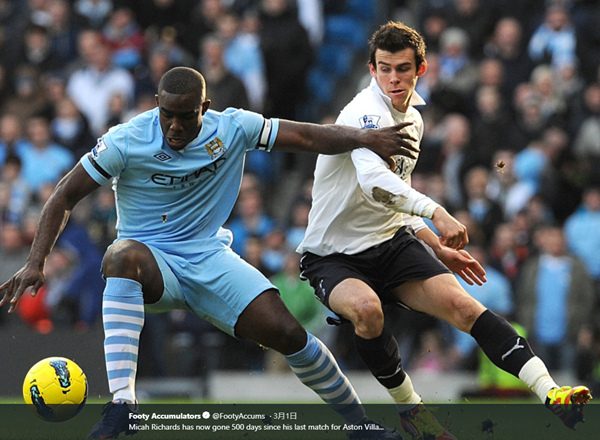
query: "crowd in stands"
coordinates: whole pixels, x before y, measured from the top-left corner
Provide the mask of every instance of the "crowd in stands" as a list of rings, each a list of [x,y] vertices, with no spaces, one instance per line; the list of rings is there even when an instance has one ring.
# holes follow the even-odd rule
[[[489,282],[483,287],[464,286],[477,299],[518,324],[551,368],[576,372],[591,385],[600,386],[600,183],[600,26],[600,7],[595,0],[360,0],[0,0],[0,282],[4,282],[24,263],[42,206],[60,177],[75,164],[107,129],[153,107],[158,80],[169,68],[182,64],[203,72],[214,111],[236,106],[274,117],[330,123],[345,103],[334,99],[341,87],[350,97],[367,83],[367,37],[378,25],[390,19],[402,21],[420,31],[427,42],[428,71],[416,88],[428,104],[420,109],[426,129],[412,186],[439,202],[468,227],[471,243],[468,250],[486,267]],[[236,210],[227,225],[234,233],[233,249],[275,281],[284,298],[303,323],[327,341],[345,368],[362,368],[348,343],[348,328],[322,325],[327,315],[297,278],[295,249],[308,222],[313,158],[251,151]],[[55,325],[68,325],[81,332],[98,323],[103,285],[99,270],[102,253],[115,237],[115,204],[111,189],[105,186],[77,207],[46,268],[47,283],[35,301],[21,301],[19,316],[39,332],[50,332]],[[390,306],[388,323],[400,337],[407,369],[446,370],[469,368],[478,355],[471,342],[434,320]],[[214,342],[214,368],[266,368],[264,351],[228,338],[198,337],[212,333],[211,327],[176,313],[148,320],[146,327],[172,329],[180,346]],[[359,43],[338,44],[344,17],[355,21],[365,32]],[[206,359],[191,359],[181,373],[192,375]],[[157,358],[154,374],[170,374]],[[163,341],[157,335],[149,345],[156,348]],[[336,74],[333,60],[347,70]],[[337,58],[349,53],[350,61]]]

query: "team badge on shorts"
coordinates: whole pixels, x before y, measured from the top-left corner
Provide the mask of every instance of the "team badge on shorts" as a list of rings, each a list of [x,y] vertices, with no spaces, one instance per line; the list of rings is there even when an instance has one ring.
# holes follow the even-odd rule
[[[359,119],[361,128],[366,129],[378,129],[380,128],[379,124],[380,116],[374,115],[364,115]]]

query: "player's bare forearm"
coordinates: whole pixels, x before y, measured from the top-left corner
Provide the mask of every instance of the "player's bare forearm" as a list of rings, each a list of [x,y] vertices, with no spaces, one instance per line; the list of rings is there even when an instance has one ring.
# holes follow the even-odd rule
[[[472,285],[474,284],[481,285],[486,282],[485,271],[479,262],[472,257],[469,253],[463,250],[457,250],[441,244],[440,239],[435,233],[428,228],[423,228],[416,233],[416,236],[432,248],[439,259],[453,272],[462,278],[467,284]]]
[[[386,160],[392,155],[400,155],[415,158],[418,150],[409,141],[416,141],[407,133],[401,130],[411,123],[400,124],[393,127],[387,127],[376,130],[368,130],[338,125],[322,125],[281,120],[277,137],[274,148],[281,151],[302,152],[307,152],[331,155],[343,153],[358,148],[366,148],[373,151]]]
[[[71,210],[78,201],[99,186],[86,174],[81,165],[77,165],[58,185],[43,208],[29,256],[24,266],[6,282],[0,286],[0,293],[4,293],[0,303],[0,307],[9,302],[10,306],[8,312],[11,313],[16,309],[19,299],[28,288],[32,287],[32,295],[34,296],[44,283],[44,267],[46,260],[59,236],[67,222]]]
[[[59,182],[43,209],[38,224],[28,260],[28,262],[42,266],[67,222],[71,211],[80,200],[100,186],[92,180],[80,164],[79,164]]]
[[[441,235],[441,243],[446,246],[456,249],[463,249],[469,242],[468,234],[466,227],[447,212],[445,208],[439,206],[434,212],[432,219],[435,226]]]

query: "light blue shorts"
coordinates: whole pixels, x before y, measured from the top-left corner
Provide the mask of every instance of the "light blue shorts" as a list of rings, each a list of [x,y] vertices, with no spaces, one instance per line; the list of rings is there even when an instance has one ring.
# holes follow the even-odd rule
[[[164,282],[163,296],[157,303],[145,305],[145,311],[152,313],[159,313],[177,309],[188,310],[227,333],[235,337],[234,328],[240,315],[257,296],[269,289],[276,289],[262,273],[241,258],[228,247],[199,254],[182,256],[167,253],[152,246],[145,244],[152,252],[159,266]]]

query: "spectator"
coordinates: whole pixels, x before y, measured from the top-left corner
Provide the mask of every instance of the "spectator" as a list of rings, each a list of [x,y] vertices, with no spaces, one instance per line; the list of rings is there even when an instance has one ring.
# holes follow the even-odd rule
[[[570,134],[577,134],[578,131],[583,123],[589,118],[595,117],[600,119],[600,83],[592,83],[587,86],[571,100],[570,106],[569,123],[567,128]]]
[[[51,107],[47,100],[42,92],[38,70],[32,66],[28,65],[22,65],[17,68],[14,80],[16,95],[9,97],[3,104],[1,114],[3,115],[10,114],[14,115],[21,121],[25,121],[30,118],[36,116],[50,116],[51,112]]]
[[[89,27],[97,30],[101,29],[104,24],[108,19],[113,8],[113,4],[111,0],[75,0],[73,7],[74,11],[85,19]]]
[[[131,70],[140,64],[145,53],[145,38],[132,10],[124,7],[117,7],[111,14],[108,21],[102,28],[102,33],[104,40],[110,48],[112,55],[112,62],[114,66],[129,69]]]
[[[263,205],[263,195],[260,190],[256,178],[251,177],[252,175],[245,174],[244,177],[237,202],[236,216],[228,222],[227,227],[233,234],[233,241],[232,248],[237,254],[244,255],[245,241],[250,237],[256,237],[261,238],[265,236],[274,228],[275,224],[272,218],[264,212]]]
[[[22,136],[22,125],[18,117],[12,114],[6,114],[0,118],[0,165],[4,163],[8,155],[15,154],[20,144],[24,143],[25,141]]]
[[[109,104],[111,96],[117,93],[122,94],[128,103],[132,103],[134,95],[134,82],[132,76],[126,69],[111,66],[111,51],[107,45],[99,43],[92,48],[91,54],[84,54],[85,59],[89,57],[89,65],[74,72],[69,79],[67,85],[67,92],[69,96],[87,118],[93,135],[98,136],[104,132],[109,114]]]
[[[298,14],[298,18],[303,27],[305,28],[308,34],[310,43],[314,47],[319,47],[323,40],[325,32],[325,25],[324,21],[322,0],[306,0],[297,2]]]
[[[517,241],[517,233],[511,223],[502,223],[495,229],[493,238],[490,247],[488,262],[490,266],[505,276],[511,285],[511,291],[515,289],[520,274],[521,268],[524,263],[530,256],[529,248],[521,243]]]
[[[460,28],[466,31],[469,37],[470,44],[469,51],[469,56],[473,59],[477,59],[482,53],[483,47],[492,31],[493,25],[493,9],[488,6],[484,1],[476,0],[457,0],[453,2],[454,9],[450,23],[451,26]]]
[[[441,172],[446,182],[446,199],[449,203],[450,209],[455,209],[464,203],[464,195],[462,191],[463,186],[462,182],[463,170],[465,169],[468,158],[466,156],[471,148],[471,128],[469,119],[462,115],[453,113],[446,116],[442,125],[443,137],[441,148],[443,161],[441,167]]]
[[[64,147],[52,142],[49,124],[45,118],[41,117],[32,117],[27,124],[27,142],[21,144],[16,152],[22,161],[23,167],[22,174],[24,179],[33,191],[36,192],[45,184],[50,183],[54,184],[61,178],[63,174],[71,168],[75,163],[75,159],[72,153]]]
[[[423,22],[421,27],[423,36],[429,53],[439,53],[441,49],[440,42],[441,35],[448,27],[449,14],[441,9],[435,9],[427,13],[423,18]]]
[[[440,54],[440,72],[441,80],[454,90],[464,97],[468,96],[476,84],[478,73],[478,69],[476,63],[469,57],[469,47],[471,43],[468,34],[462,28],[452,27],[445,30],[440,38],[441,49]]]
[[[572,64],[576,62],[576,34],[571,19],[570,14],[566,7],[557,2],[549,2],[545,12],[544,21],[536,30],[529,41],[528,51],[531,58],[536,64],[549,63],[554,69],[565,64]]]
[[[2,261],[2,265],[0,265],[0,276],[4,279],[8,279],[5,277],[10,277],[10,273],[20,269],[27,259],[28,249],[24,242],[23,243],[22,234],[19,225],[4,221],[0,230],[0,260]]]
[[[489,180],[489,171],[484,166],[476,166],[467,172],[465,178],[465,193],[466,195],[465,206],[474,221],[481,229],[484,235],[485,243],[481,243],[487,245],[491,240],[493,233],[497,226],[503,219],[503,213],[500,205],[491,199],[486,194],[486,190]]]
[[[510,200],[511,192],[517,180],[514,174],[514,153],[506,149],[498,149],[494,154],[492,159],[487,165],[495,171],[490,174],[488,185],[486,189],[486,193],[489,197],[500,205],[503,213],[507,213],[507,207]]]
[[[27,0],[27,18],[30,23],[37,25],[46,27],[50,26],[52,21],[52,17],[47,10],[47,0]]]
[[[493,163],[493,158],[497,151],[515,147],[511,134],[512,122],[504,107],[501,95],[501,89],[489,85],[478,88],[476,95],[476,114],[472,119],[473,123],[472,136],[472,140],[474,157],[471,162],[488,167]]]
[[[149,46],[151,52],[166,52],[168,61],[171,65],[193,66],[196,60],[190,52],[178,42],[178,37],[176,29],[171,26],[165,26],[162,29],[157,39],[151,40]]]
[[[219,21],[225,12],[225,8],[220,0],[199,0],[196,7],[191,11],[190,18],[189,33],[182,42],[187,50],[193,54],[196,58],[200,56],[201,49],[197,44],[206,36],[217,31]]]
[[[529,80],[530,74],[534,66],[526,50],[526,43],[523,36],[523,25],[516,18],[510,17],[502,17],[496,24],[491,38],[484,47],[484,55],[488,58],[498,59],[504,65],[504,70],[507,74],[505,80],[506,93],[508,97],[512,97],[517,86]]]
[[[300,103],[305,97],[305,87],[308,71],[312,61],[312,52],[307,33],[290,7],[289,0],[261,0],[261,48],[265,63],[267,83],[267,100],[265,108],[265,117],[275,116],[286,119],[297,119],[297,110]]]
[[[135,83],[135,93],[136,101],[141,97],[145,95],[151,95],[153,98],[158,88],[158,83],[163,74],[173,66],[170,60],[168,51],[166,50],[154,48],[151,52],[148,58],[148,64],[147,69],[141,70],[140,68],[137,72]]]
[[[564,118],[566,111],[566,103],[563,97],[558,94],[555,87],[555,82],[553,70],[548,65],[539,65],[533,71],[531,77],[532,93],[539,99],[540,111],[543,118],[547,121],[547,125],[555,125],[564,126]]]
[[[576,134],[573,149],[577,158],[583,165],[585,176],[585,181],[595,185],[600,184],[600,114],[594,114],[585,119]]]
[[[90,233],[91,239],[97,244],[100,249],[105,249],[115,240],[117,235],[116,228],[116,224],[117,218],[114,193],[110,187],[107,186],[99,189],[93,203],[91,219],[89,221],[88,226]]]
[[[77,160],[90,150],[90,146],[95,145],[95,139],[91,134],[87,120],[79,110],[73,101],[69,98],[64,98],[56,104],[56,116],[51,122],[51,128],[52,136],[58,143],[67,148],[73,153]]]
[[[77,56],[77,36],[80,30],[85,25],[85,20],[79,15],[72,13],[70,3],[66,0],[49,0],[47,9],[52,18],[52,22],[48,30],[52,52],[58,56],[62,65],[63,66],[75,60]]]
[[[561,369],[573,372],[577,337],[583,323],[589,322],[594,309],[595,299],[593,282],[581,260],[567,252],[562,228],[558,226],[543,226],[535,233],[535,242],[541,254],[532,258],[523,266],[521,278],[517,286],[515,306],[517,319],[527,330],[531,344],[535,351],[546,359],[549,369]]]
[[[259,112],[263,111],[266,91],[265,66],[260,47],[260,40],[258,34],[259,22],[256,13],[247,13],[239,24],[239,18],[232,14],[226,14],[220,22],[219,27],[220,34],[228,41],[224,55],[225,63],[230,71],[243,81],[248,94],[250,109]]]
[[[535,92],[532,85],[528,83],[524,83],[518,86],[513,97],[513,104],[514,110],[513,133],[515,145],[514,149],[517,153],[526,147],[531,143],[541,138],[543,132],[548,126],[548,120],[542,112],[542,104],[541,99]]]
[[[310,203],[302,202],[295,203],[292,209],[291,218],[288,223],[288,227],[286,233],[286,241],[291,249],[296,249],[304,237],[308,223],[308,215],[311,207]]]
[[[575,3],[580,7],[580,12],[575,26],[576,38],[576,53],[582,74],[587,84],[597,80],[598,67],[600,66],[600,54],[597,49],[600,44],[600,28],[597,23],[600,23],[600,5],[595,1],[584,1]]]
[[[102,294],[106,283],[97,267],[101,267],[103,252],[92,242],[84,224],[78,218],[79,214],[76,209],[57,242],[57,247],[68,252],[71,257],[72,265],[69,275],[61,289],[60,296],[55,313],[64,313],[61,317],[64,322],[75,326],[80,331],[86,330],[94,324],[100,315],[102,304]]]
[[[576,210],[581,195],[580,178],[577,172],[577,164],[572,154],[569,150],[570,139],[566,131],[558,127],[550,127],[544,131],[541,141],[547,160],[547,164],[543,170],[540,182],[540,189],[538,193],[548,205],[556,219],[560,222],[564,222],[569,215]]]
[[[221,38],[215,35],[210,35],[204,39],[202,46],[203,48],[201,59],[199,63],[199,70],[202,71],[209,91],[208,99],[211,99],[211,109],[218,111],[222,111],[229,107],[249,109],[249,102],[245,87],[242,81],[231,73],[227,68],[224,62],[224,55],[225,43]]]
[[[91,29],[85,29],[80,31],[77,37],[77,58],[69,64],[65,70],[68,77],[76,71],[87,68],[86,67],[90,64],[97,46],[97,45],[102,43],[102,35],[99,30]]]
[[[62,67],[62,61],[59,55],[54,50],[46,27],[39,25],[32,24],[26,28],[23,42],[22,57],[19,61],[19,64],[27,64],[34,67],[39,72],[50,72],[58,70]]]
[[[597,253],[600,248],[600,187],[589,187],[584,192],[581,205],[567,220],[565,224],[565,234],[568,245],[571,251],[583,261],[590,275],[594,278],[596,286],[596,300],[600,300],[600,255]]]
[[[274,273],[280,272],[284,268],[286,256],[290,251],[289,246],[286,240],[286,235],[285,230],[275,227],[263,237],[263,247],[261,257],[264,266],[269,272]]]
[[[3,164],[0,168],[0,183],[4,195],[1,197],[3,200],[1,205],[0,228],[6,222],[13,223],[17,225],[21,225],[27,208],[30,202],[31,194],[31,190],[23,178],[21,173],[22,165],[20,158],[16,155],[11,153],[6,158]]]

